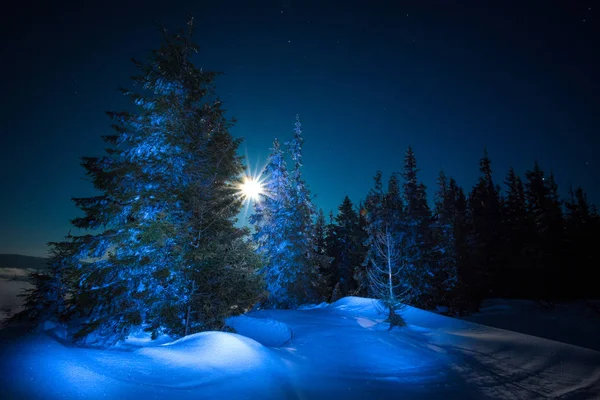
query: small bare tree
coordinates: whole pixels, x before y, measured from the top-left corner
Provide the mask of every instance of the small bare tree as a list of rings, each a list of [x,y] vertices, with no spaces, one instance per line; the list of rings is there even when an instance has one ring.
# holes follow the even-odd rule
[[[403,283],[401,278],[405,267],[403,253],[403,241],[401,237],[395,237],[386,223],[383,228],[372,233],[371,240],[371,245],[374,253],[367,271],[371,294],[375,296],[385,308],[388,314],[389,330],[396,326],[403,326],[407,324],[397,312],[404,307],[408,298],[409,290],[407,286]]]

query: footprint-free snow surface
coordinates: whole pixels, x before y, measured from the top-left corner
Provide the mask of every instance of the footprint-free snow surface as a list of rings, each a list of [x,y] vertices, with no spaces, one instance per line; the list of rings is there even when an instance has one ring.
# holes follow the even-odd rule
[[[67,398],[174,399],[448,399],[538,399],[542,398],[583,399],[600,398],[600,352],[593,350],[446,317],[409,307],[403,313],[409,326],[389,331],[373,300],[349,297],[325,307],[301,310],[260,310],[227,321],[239,333],[204,332],[166,343],[147,343],[136,336],[116,349],[101,350],[70,347],[43,333],[23,335],[15,327],[0,330],[0,395],[2,399]]]

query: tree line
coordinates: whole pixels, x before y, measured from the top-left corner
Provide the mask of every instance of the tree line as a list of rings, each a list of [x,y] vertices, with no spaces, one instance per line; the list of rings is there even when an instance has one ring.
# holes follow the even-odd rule
[[[460,313],[474,311],[483,299],[493,297],[533,299],[550,302],[595,297],[598,292],[593,278],[600,259],[592,244],[600,235],[600,220],[596,207],[589,203],[582,187],[571,188],[566,199],[559,198],[557,184],[552,173],[546,174],[536,161],[521,179],[512,167],[507,173],[502,186],[492,179],[492,164],[486,150],[479,164],[480,178],[467,194],[453,178],[440,170],[431,208],[427,200],[427,187],[417,179],[418,171],[414,150],[407,148],[402,174],[391,174],[385,191],[382,182],[382,172],[376,172],[374,186],[363,201],[355,206],[347,196],[342,202],[335,217],[331,214],[327,223],[321,211],[315,227],[321,253],[334,259],[328,270],[323,271],[334,298],[350,294],[370,295],[367,274],[374,252],[372,244],[382,225],[395,234],[394,247],[402,250],[400,259],[404,267],[403,278],[408,288],[409,304],[431,309],[442,307]]]

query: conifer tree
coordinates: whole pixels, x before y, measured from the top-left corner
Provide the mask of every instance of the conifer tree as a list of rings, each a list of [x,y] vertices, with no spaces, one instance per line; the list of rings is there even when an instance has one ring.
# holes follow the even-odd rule
[[[362,261],[356,265],[354,272],[354,279],[357,284],[356,295],[364,297],[368,296],[368,285],[367,272],[365,268],[364,260],[366,259],[368,251],[367,240],[368,242],[368,235],[367,228],[368,224],[367,217],[367,211],[364,203],[362,201],[359,205],[358,242],[358,259]]]
[[[323,209],[319,209],[315,223],[315,253],[330,262],[319,264],[319,272],[322,282],[321,288],[319,296],[326,299],[329,298],[335,285],[334,280],[335,274],[333,270],[332,263],[333,257],[330,256],[328,242],[328,227]]]
[[[287,144],[290,156],[294,163],[294,168],[290,174],[289,194],[291,211],[291,228],[288,238],[292,242],[291,255],[294,264],[300,273],[294,283],[293,292],[296,299],[294,306],[321,300],[320,295],[325,282],[319,272],[322,269],[328,268],[331,261],[327,256],[319,254],[316,250],[316,239],[314,235],[314,223],[316,212],[306,183],[302,176],[302,163],[304,139],[302,135],[302,125],[297,114],[293,138]]]
[[[451,192],[448,178],[443,171],[440,171],[437,181],[438,185],[434,200],[434,220],[432,226],[432,259],[430,280],[431,284],[432,299],[435,305],[439,305],[448,306],[453,305],[457,279],[455,226],[457,212],[455,208],[456,204],[455,193]]]
[[[525,193],[528,213],[532,219],[533,235],[532,250],[531,254],[535,272],[536,280],[531,293],[534,297],[549,300],[556,296],[559,289],[560,265],[564,255],[562,251],[563,245],[563,220],[560,201],[557,192],[557,186],[551,174],[548,179],[536,161],[533,169],[526,172],[527,181],[525,185]]]
[[[52,252],[47,262],[48,269],[45,271],[35,271],[30,274],[29,278],[33,286],[23,291],[19,296],[23,298],[23,310],[10,318],[9,323],[19,322],[26,320],[30,321],[36,324],[43,322],[44,319],[56,319],[63,323],[66,318],[66,300],[67,296],[72,296],[72,293],[68,293],[69,288],[69,284],[73,279],[67,276],[70,270],[64,267],[68,265],[69,256],[74,253],[70,242],[57,242],[49,244]]]
[[[327,269],[330,259],[317,251],[317,241],[314,223],[315,211],[308,189],[301,175],[303,141],[300,121],[297,117],[293,139],[285,144],[295,166],[288,172],[285,155],[276,139],[265,172],[265,193],[258,202],[255,213],[251,218],[251,222],[256,228],[255,238],[259,245],[259,252],[266,258],[264,272],[269,294],[268,305],[284,308],[294,308],[300,305],[319,300],[325,283],[319,271]]]
[[[487,296],[493,289],[494,278],[503,264],[502,237],[501,201],[498,189],[494,184],[492,176],[491,162],[486,149],[480,163],[480,170],[481,176],[471,192],[469,198],[470,223],[471,227],[470,240],[472,255],[470,265],[471,269],[466,277],[466,283],[472,302],[477,303]]]
[[[576,188],[575,190],[571,187],[569,191],[569,196],[565,203],[565,224],[566,230],[565,247],[565,251],[571,262],[572,269],[570,274],[566,276],[565,286],[562,291],[566,298],[575,298],[581,295],[582,284],[587,278],[586,270],[591,267],[593,260],[588,246],[593,246],[589,239],[594,237],[591,228],[592,217],[591,208],[588,203],[586,195],[581,187]]]
[[[499,285],[502,289],[499,295],[511,297],[526,297],[527,288],[530,283],[532,278],[530,272],[528,252],[530,239],[533,233],[529,216],[527,212],[524,186],[522,181],[511,166],[504,182],[507,188],[505,199],[503,206],[503,219],[504,231],[506,235],[506,248],[507,252],[506,261],[504,272],[498,277]]]
[[[326,283],[326,287],[329,288],[327,297],[331,296],[332,291],[336,286],[338,282],[337,281],[335,267],[336,239],[335,218],[331,209],[326,220],[328,221],[325,227],[325,237],[326,253],[331,261],[327,269],[329,272],[322,276]]]
[[[341,296],[345,296],[357,289],[358,285],[354,279],[355,268],[362,262],[360,251],[360,242],[361,234],[359,224],[359,217],[350,198],[346,195],[342,203],[339,207],[337,216],[335,218],[333,251],[332,256],[334,260],[332,264],[332,268],[335,273],[335,278],[336,284],[339,283]]]
[[[320,254],[327,255],[326,228],[326,224],[327,226],[325,215],[323,209],[319,209],[316,219],[315,224],[315,247],[316,251]]]
[[[140,74],[132,79],[139,92],[121,89],[122,94],[132,101],[137,110],[107,113],[113,122],[114,134],[102,137],[108,146],[105,156],[81,158],[86,174],[100,194],[96,196],[72,199],[83,215],[72,220],[73,225],[88,232],[81,236],[69,235],[64,242],[51,244],[56,269],[52,277],[61,283],[64,296],[50,289],[45,298],[60,297],[66,301],[66,311],[56,310],[58,318],[73,317],[82,322],[75,339],[85,339],[88,344],[109,344],[128,335],[132,328],[144,325],[155,336],[162,331],[176,336],[201,330],[222,328],[227,316],[242,312],[257,300],[260,284],[256,271],[258,260],[244,237],[244,232],[233,225],[241,203],[234,193],[243,169],[241,159],[235,154],[241,141],[232,137],[228,131],[231,123],[225,119],[221,103],[215,94],[214,81],[218,73],[198,69],[190,59],[198,48],[191,40],[192,20],[188,30],[172,34],[163,31],[163,43],[150,56],[147,62],[134,61]]]
[[[465,277],[469,271],[470,255],[470,250],[468,240],[469,235],[468,218],[468,211],[467,200],[463,189],[459,186],[454,178],[450,178],[448,185],[448,195],[453,202],[452,208],[454,212],[453,225],[453,230],[456,273],[457,279],[453,296],[453,306],[457,312],[462,313],[468,311],[471,307],[468,300],[467,289],[465,282]]]
[[[263,272],[269,294],[268,304],[274,305],[287,304],[287,299],[290,282],[296,276],[289,276],[296,271],[291,269],[288,257],[288,248],[292,245],[287,237],[290,226],[290,202],[288,189],[289,179],[285,157],[279,141],[275,138],[267,164],[263,172],[264,178],[263,188],[265,193],[255,205],[255,212],[250,218],[250,223],[256,227],[254,237],[258,245],[258,251],[263,257],[265,261]]]
[[[404,161],[404,170],[402,175],[404,179],[403,194],[405,209],[402,220],[402,229],[405,233],[406,248],[404,253],[407,260],[405,265],[407,270],[407,278],[411,286],[411,300],[414,305],[425,307],[431,306],[432,302],[431,284],[430,280],[432,259],[431,227],[432,220],[427,198],[425,185],[418,181],[418,171],[416,157],[410,146],[406,153]]]

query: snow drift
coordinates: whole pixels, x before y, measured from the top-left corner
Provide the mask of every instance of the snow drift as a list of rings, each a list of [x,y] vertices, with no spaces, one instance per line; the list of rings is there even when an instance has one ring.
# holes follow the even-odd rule
[[[261,310],[228,320],[238,333],[206,332],[163,344],[148,343],[142,334],[129,338],[129,345],[117,349],[101,350],[70,347],[45,334],[25,334],[14,327],[0,331],[0,383],[3,399],[107,398],[150,399],[167,398],[190,399],[329,399],[333,397],[353,400],[367,398],[442,399],[537,399],[541,398],[594,399],[600,392],[600,352],[585,348],[451,318],[409,307],[402,312],[409,326],[390,331],[374,300],[348,296],[328,306],[303,310]]]
[[[265,318],[255,318],[242,315],[236,317],[232,317],[227,320],[227,325],[234,329],[237,333],[253,339],[258,342],[266,346],[273,347],[278,347],[283,345],[292,339],[292,331],[288,325],[277,320]]]

